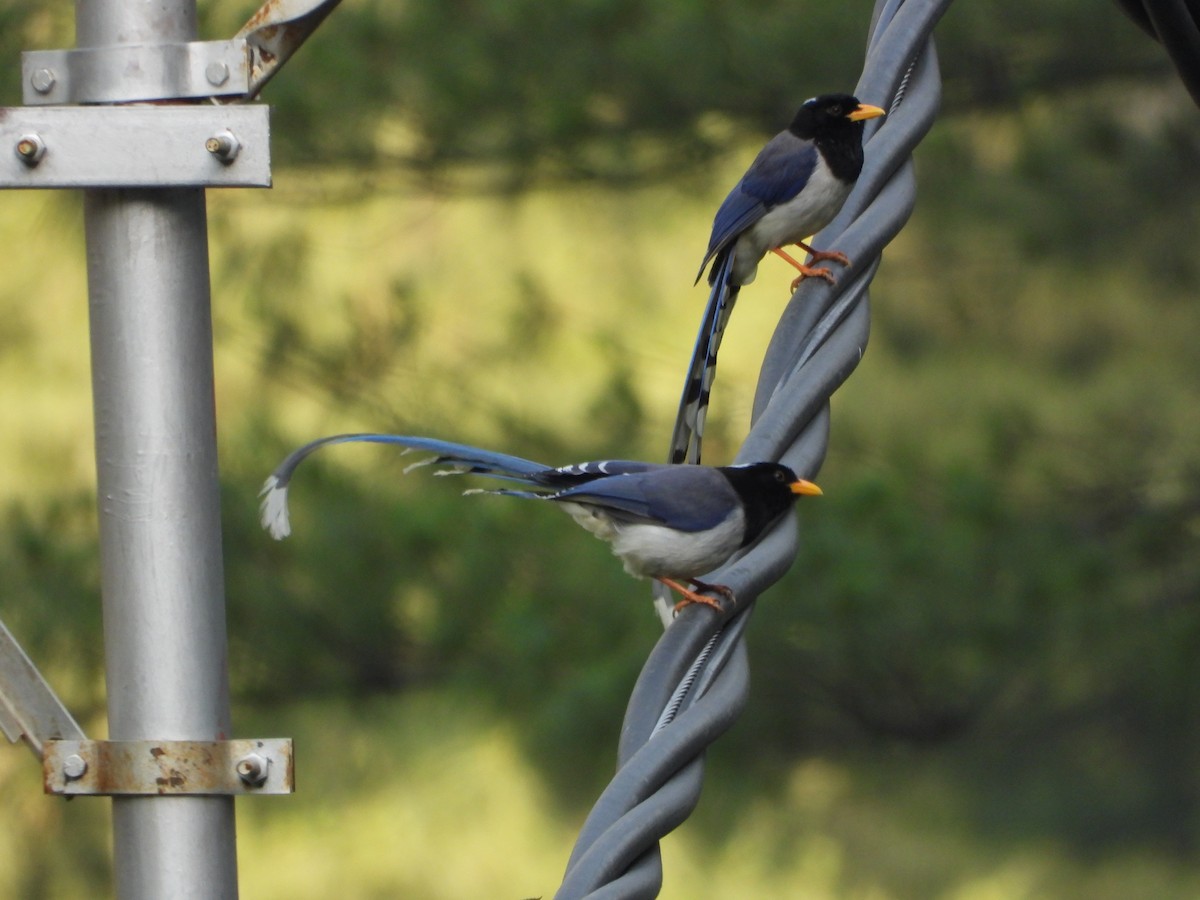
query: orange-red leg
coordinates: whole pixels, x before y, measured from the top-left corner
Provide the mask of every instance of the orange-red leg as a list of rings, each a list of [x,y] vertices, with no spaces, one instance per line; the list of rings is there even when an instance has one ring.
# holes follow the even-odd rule
[[[833,261],[848,267],[851,263],[850,259],[843,253],[836,251],[825,251],[817,250],[809,245],[802,241],[798,241],[794,244],[807,252],[812,257],[811,262]]]
[[[822,267],[815,268],[799,262],[780,248],[774,248],[772,251],[799,271],[800,275],[791,282],[790,289],[794,292],[805,277],[821,277],[831,284],[835,283],[834,277],[829,269]],[[795,243],[812,256],[812,262],[829,261],[835,261],[842,265],[849,265],[850,261],[844,254],[834,251],[819,251],[802,242]]]
[[[719,601],[691,590],[679,582],[665,577],[661,577],[656,579],[683,597],[674,607],[674,612],[678,613],[681,609],[690,604],[697,603],[709,606],[719,611],[723,611]],[[712,589],[731,597],[733,593],[727,587],[703,585],[707,589]],[[701,582],[693,582],[700,586]]]
[[[790,287],[794,292],[804,277],[821,277],[833,285],[834,279],[832,274],[828,268],[813,268],[801,263],[780,248],[774,248],[773,252],[795,268],[800,273],[798,277],[792,281]]]

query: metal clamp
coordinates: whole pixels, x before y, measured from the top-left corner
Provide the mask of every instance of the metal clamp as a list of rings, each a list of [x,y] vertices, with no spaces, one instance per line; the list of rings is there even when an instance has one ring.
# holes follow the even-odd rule
[[[23,102],[29,106],[127,102],[237,95],[244,96],[249,89],[250,55],[246,39],[235,38],[231,40],[149,45],[129,45],[29,51],[22,53]]]
[[[222,98],[223,102],[243,102],[254,98],[341,0],[266,0],[232,40],[149,45],[124,45],[29,51],[22,53],[23,103],[27,106],[115,103],[177,99]]]
[[[195,105],[46,107],[0,108],[0,188],[176,187],[267,187],[271,184],[268,107],[258,104],[231,106]]]
[[[294,792],[293,748],[291,738],[221,740],[217,741],[121,741],[53,740],[45,742],[42,758],[44,789],[47,794],[72,796],[151,795],[202,795],[289,794]]]

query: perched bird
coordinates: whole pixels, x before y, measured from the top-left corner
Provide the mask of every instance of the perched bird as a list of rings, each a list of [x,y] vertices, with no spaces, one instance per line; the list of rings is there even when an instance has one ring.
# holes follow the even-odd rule
[[[820,495],[820,489],[779,463],[765,462],[723,467],[686,466],[619,460],[580,463],[556,468],[514,456],[431,438],[366,433],[337,435],[313,441],[290,454],[268,478],[262,490],[261,523],[276,540],[291,534],[286,501],[289,483],[300,462],[325,445],[353,442],[385,443],[435,454],[404,469],[431,464],[446,466],[438,475],[476,473],[520,484],[520,488],[476,489],[465,493],[490,493],[555,502],[589,532],[609,542],[629,574],[658,580],[683,596],[676,609],[693,602],[721,608],[718,602],[687,587],[717,592],[734,599],[729,587],[704,583],[696,577],[719,566],[755,541],[803,495]]]
[[[813,250],[804,240],[824,228],[836,216],[860,174],[864,162],[863,135],[865,120],[885,115],[884,109],[864,104],[849,94],[827,94],[805,101],[786,130],[769,140],[715,214],[709,245],[697,275],[697,283],[709,264],[710,293],[685,384],[671,445],[671,462],[699,462],[703,428],[720,343],[740,288],[754,281],[759,263],[768,251],[777,254],[800,272],[791,285],[793,292],[805,276],[835,280],[828,268],[814,268],[799,262],[781,248],[794,243],[811,256],[812,262],[831,261],[847,266],[850,262],[843,253]]]

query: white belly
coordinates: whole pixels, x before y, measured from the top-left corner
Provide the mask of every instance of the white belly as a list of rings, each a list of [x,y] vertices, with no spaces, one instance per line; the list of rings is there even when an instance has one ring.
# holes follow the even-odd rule
[[[613,553],[621,559],[627,572],[637,577],[670,577],[690,579],[710,571],[725,562],[740,546],[744,535],[744,519],[740,511],[709,531],[693,533],[678,533],[653,524],[616,522],[600,510],[571,503],[561,503],[562,507],[583,527],[612,545]]]
[[[852,187],[831,174],[823,158],[819,156],[817,164],[804,190],[795,198],[772,209],[738,238],[733,281],[741,286],[751,283],[756,276],[757,264],[767,252],[807,238],[824,228],[836,215],[845,201]]]

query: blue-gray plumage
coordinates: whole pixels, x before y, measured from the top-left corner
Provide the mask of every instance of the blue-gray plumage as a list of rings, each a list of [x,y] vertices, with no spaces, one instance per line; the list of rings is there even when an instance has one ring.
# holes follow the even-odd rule
[[[720,342],[740,288],[754,281],[759,263],[768,251],[776,253],[801,273],[791,284],[793,292],[804,277],[821,277],[833,283],[833,275],[828,268],[814,268],[797,261],[780,248],[794,243],[812,256],[812,262],[834,261],[847,266],[850,261],[841,253],[815,250],[804,241],[827,225],[836,216],[861,172],[864,159],[862,139],[865,120],[884,115],[883,109],[863,104],[849,94],[828,94],[808,100],[799,109],[790,126],[767,143],[720,206],[714,219],[709,244],[696,278],[697,283],[709,265],[710,292],[684,389],[671,446],[671,462],[699,462],[703,428]]]
[[[368,433],[338,435],[313,441],[290,454],[268,478],[262,492],[261,521],[276,540],[291,534],[286,501],[290,481],[298,465],[318,448],[338,443],[359,442],[394,444],[435,454],[405,469],[430,464],[443,466],[438,475],[474,473],[521,484],[520,488],[475,489],[467,493],[492,493],[554,502],[570,514],[578,524],[609,543],[629,574],[656,579],[682,594],[681,605],[696,602],[720,608],[717,602],[680,582],[733,597],[728,587],[703,583],[697,577],[720,566],[741,549],[756,541],[801,495],[819,495],[821,490],[778,463],[766,462],[724,467],[682,466],[625,460],[610,460],[555,467],[480,448],[423,437]]]

